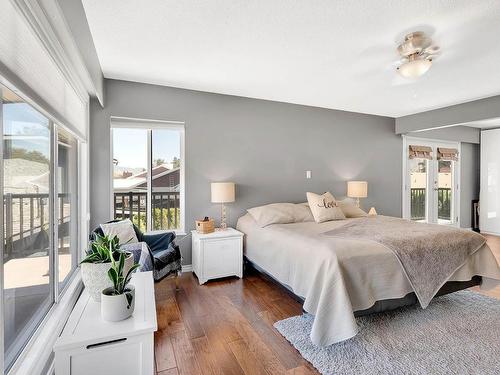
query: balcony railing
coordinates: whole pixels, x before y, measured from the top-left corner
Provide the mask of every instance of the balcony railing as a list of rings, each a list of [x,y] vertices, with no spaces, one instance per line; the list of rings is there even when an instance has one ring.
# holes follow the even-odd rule
[[[31,256],[30,252],[36,251],[48,252],[48,249],[42,244],[48,244],[49,232],[49,218],[51,214],[48,208],[49,202],[49,194],[14,194],[6,193],[4,197],[3,207],[4,213],[4,261],[14,258]],[[58,194],[58,207],[59,209],[58,222],[59,227],[60,226],[70,221],[70,204],[68,199],[70,195],[65,193]],[[27,243],[38,243],[42,246],[28,246]]]
[[[411,188],[411,220],[425,220],[426,216],[426,188]],[[451,219],[451,205],[452,193],[450,188],[438,188],[437,192],[438,194],[438,219],[449,220]]]
[[[152,209],[153,221],[152,230],[169,229],[178,229],[180,224],[180,192],[152,192]],[[124,219],[128,218],[142,230],[146,230],[147,210],[147,192],[114,192],[114,217],[117,219]]]

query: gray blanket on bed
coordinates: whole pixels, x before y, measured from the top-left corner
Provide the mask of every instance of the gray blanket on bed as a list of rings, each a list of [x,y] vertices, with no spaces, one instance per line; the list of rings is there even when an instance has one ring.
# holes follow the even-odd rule
[[[419,223],[397,218],[382,216],[360,218],[341,227],[324,233],[328,236],[373,241],[381,244],[392,251],[398,259],[422,307],[426,307],[445,282],[452,276],[454,272],[464,264],[469,256],[479,249],[486,242],[484,237],[472,231],[434,224]]]

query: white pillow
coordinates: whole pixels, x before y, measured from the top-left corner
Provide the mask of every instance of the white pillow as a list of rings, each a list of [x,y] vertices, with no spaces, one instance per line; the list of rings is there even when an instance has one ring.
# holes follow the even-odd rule
[[[295,219],[294,214],[294,203],[275,203],[256,207],[248,209],[247,211],[254,219],[260,227],[264,227],[273,224],[282,224],[293,223]]]
[[[316,222],[319,223],[332,220],[342,220],[346,218],[335,199],[331,193],[327,192],[321,195],[315,194],[316,193],[307,192],[306,196],[313,216]]]
[[[302,204],[294,204],[293,211],[294,218],[294,222],[298,223],[301,222],[311,222],[315,221],[310,208],[308,204],[306,202],[305,204],[301,203]]]
[[[121,245],[129,243],[137,243],[138,239],[134,230],[132,222],[128,218],[114,223],[101,224],[100,226],[104,234],[111,237],[117,236],[119,240],[119,244]]]
[[[349,198],[345,198],[345,199],[338,201],[337,201],[340,207],[344,214],[347,218],[353,218],[366,217],[367,213],[360,208],[356,206],[355,202],[351,199]]]

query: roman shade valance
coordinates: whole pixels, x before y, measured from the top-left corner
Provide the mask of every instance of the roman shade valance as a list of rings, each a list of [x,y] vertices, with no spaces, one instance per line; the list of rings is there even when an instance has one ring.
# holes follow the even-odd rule
[[[458,150],[453,148],[444,148],[438,147],[437,150],[437,158],[438,160],[451,161],[458,161]]]
[[[432,160],[432,148],[427,146],[411,145],[409,145],[409,159],[421,158],[424,159]]]
[[[57,53],[53,51],[47,41],[50,37],[39,30],[35,32],[36,23],[32,14],[28,14],[31,8],[21,8],[22,1],[16,1],[0,0],[0,24],[2,28],[0,35],[0,75],[9,83],[19,89],[22,93],[59,123],[70,129],[82,139],[86,140],[87,134],[89,93],[78,87],[65,66],[57,58]],[[35,10],[39,8],[38,2],[29,2]]]

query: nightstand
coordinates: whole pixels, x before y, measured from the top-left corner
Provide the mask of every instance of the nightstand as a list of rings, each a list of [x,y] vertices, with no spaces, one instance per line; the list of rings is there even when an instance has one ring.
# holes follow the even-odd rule
[[[232,276],[236,276],[242,279],[243,253],[243,233],[231,228],[224,230],[216,230],[215,232],[207,234],[201,234],[194,230],[192,232],[192,260],[193,270],[198,278],[200,285],[211,279]]]

